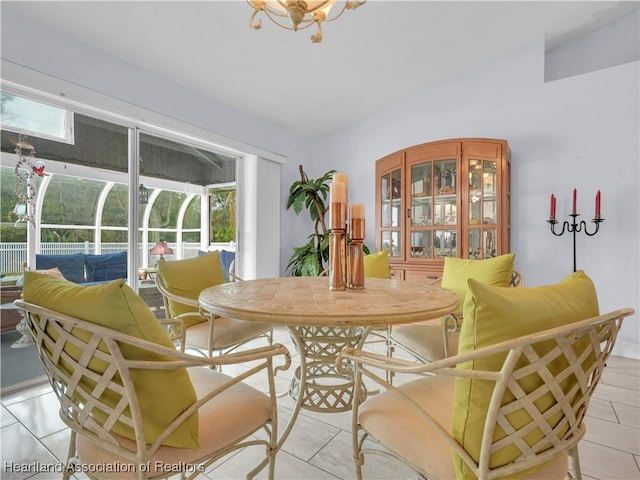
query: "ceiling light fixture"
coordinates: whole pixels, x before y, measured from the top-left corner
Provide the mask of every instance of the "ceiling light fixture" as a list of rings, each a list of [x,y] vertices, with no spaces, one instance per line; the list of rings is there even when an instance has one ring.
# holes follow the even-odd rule
[[[311,38],[312,43],[320,43],[322,39],[322,23],[334,21],[342,15],[345,10],[353,10],[364,4],[367,0],[346,0],[343,5],[335,16],[328,18],[329,12],[336,2],[335,0],[246,0],[254,10],[250,20],[250,29],[259,30],[262,26],[261,18],[255,21],[258,13],[263,12],[272,21],[281,28],[296,31],[304,29],[316,23],[317,31]],[[283,19],[288,19],[288,23],[283,23]]]

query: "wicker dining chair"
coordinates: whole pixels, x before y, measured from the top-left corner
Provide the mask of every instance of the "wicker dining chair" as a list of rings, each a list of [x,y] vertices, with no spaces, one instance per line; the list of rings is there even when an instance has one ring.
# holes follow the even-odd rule
[[[194,356],[177,351],[161,329],[159,333],[167,338],[162,345],[17,299],[16,305],[24,311],[41,362],[60,405],[59,416],[71,431],[71,435],[64,480],[76,472],[83,472],[91,478],[113,480],[166,478],[180,472],[187,478],[195,478],[214,462],[231,452],[248,447],[260,446],[265,449],[265,456],[248,475],[250,479],[268,465],[268,478],[274,478],[275,456],[278,450],[277,427],[277,409],[274,375],[277,370],[290,367],[289,350],[279,344],[213,357]],[[247,362],[251,365],[236,376],[226,375],[212,368]],[[245,380],[266,382],[266,393],[249,386]],[[134,320],[123,328],[136,328]],[[124,295],[136,295],[132,291]],[[149,334],[147,327],[142,333]]]
[[[353,455],[357,478],[362,479],[362,467],[368,454],[388,455],[399,460],[430,480],[461,478],[495,479],[504,478],[546,479],[582,478],[577,447],[586,430],[584,421],[591,397],[602,374],[624,318],[635,313],[630,309],[625,309],[509,340],[427,364],[417,363],[351,348],[343,350],[338,359],[339,364],[355,370],[356,392],[360,392],[364,381],[377,383],[385,391],[365,399],[358,395],[353,405]],[[418,379],[396,386],[388,383],[381,371],[414,375]],[[480,387],[484,389],[480,405],[472,403],[470,391]],[[495,362],[497,357],[497,368],[482,369],[477,366],[487,361]]]
[[[183,353],[187,347],[208,356],[218,353],[228,353],[258,338],[264,338],[270,345],[273,341],[272,324],[246,321],[213,315],[200,309],[198,297],[202,289],[225,282],[217,251],[193,258],[173,261],[159,261],[156,277],[156,285],[161,294],[168,317],[180,324],[169,331],[178,344]],[[233,281],[240,281],[238,277],[233,276]]]
[[[462,312],[456,312],[443,317],[438,324],[431,322],[423,324],[414,324],[398,326],[390,329],[389,337],[392,351],[396,346],[401,348],[421,362],[433,362],[457,354],[460,330],[462,319]],[[524,281],[520,272],[513,270],[508,287],[524,287]],[[431,283],[438,284],[442,278],[434,279]]]

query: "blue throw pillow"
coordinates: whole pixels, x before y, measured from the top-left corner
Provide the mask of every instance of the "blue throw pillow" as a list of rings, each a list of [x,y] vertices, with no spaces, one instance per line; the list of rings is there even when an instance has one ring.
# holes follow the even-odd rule
[[[235,252],[223,250],[219,251],[220,258],[220,262],[221,262],[224,275],[226,281],[231,281],[228,274],[231,264],[235,259]]]
[[[110,281],[122,278],[127,279],[127,251],[110,254],[92,255],[86,255],[85,258],[88,282],[99,282]]]
[[[63,255],[56,255],[36,254],[36,270],[45,270],[57,267],[63,275],[66,280],[76,283],[81,283],[85,282],[85,265],[84,254],[80,253],[75,254]]]

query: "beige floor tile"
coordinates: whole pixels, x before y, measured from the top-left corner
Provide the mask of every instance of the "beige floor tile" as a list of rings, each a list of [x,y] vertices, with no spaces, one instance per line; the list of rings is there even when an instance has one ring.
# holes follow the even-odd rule
[[[355,478],[355,473],[352,456],[351,438],[351,434],[346,432],[341,432],[335,437],[311,459],[310,463],[329,472],[342,479]]]
[[[634,390],[629,390],[629,389],[617,386],[604,384],[598,384],[593,396],[595,398],[605,400],[614,401],[618,403],[636,407],[640,407],[640,391]]]
[[[70,435],[70,431],[68,428],[44,437],[39,439],[43,444],[60,462],[66,462],[68,453]]]
[[[584,440],[579,443],[579,452],[582,471],[585,476],[605,480],[628,480],[640,478],[640,471],[632,454]]]
[[[336,435],[341,431],[337,428],[304,415],[299,415],[296,420],[290,434],[284,443],[282,449],[292,455],[307,462]],[[280,415],[279,424],[279,431],[284,432],[285,423],[289,420],[289,416]]]
[[[612,356],[608,358],[607,364],[606,371],[609,371],[633,376],[640,377],[640,360],[616,356]]]
[[[618,418],[619,423],[633,427],[638,428],[640,433],[640,407],[635,407],[614,403],[613,401],[612,406]]]
[[[602,420],[597,418],[590,417],[585,420],[587,431],[584,439],[591,442],[611,447],[632,454],[640,455],[640,430],[636,427],[632,427]]]
[[[637,391],[640,390],[640,377],[635,376],[624,373],[618,373],[614,371],[610,371],[606,369],[602,377],[602,383],[604,384],[617,386],[628,389]]]
[[[244,479],[249,469],[256,465],[263,459],[264,451],[259,448],[247,448],[218,462],[213,469],[207,469],[206,474],[207,478],[214,480],[225,480]],[[279,480],[311,479],[324,480],[337,480],[335,477],[324,471],[284,451],[279,451],[276,457],[275,472],[275,477]],[[255,479],[260,480],[268,479],[268,471],[266,466],[258,475]]]
[[[19,403],[17,403],[5,406],[22,424],[38,438],[46,436],[64,429],[66,426],[59,418],[58,413],[60,406],[59,402],[54,393],[52,392],[27,399]]]
[[[587,417],[594,417],[613,422],[618,422],[618,418],[614,409],[611,402],[606,400],[597,399],[593,398],[588,408]]]
[[[355,479],[356,477],[352,454],[352,438],[350,433],[346,432],[342,432],[337,436],[310,461],[310,463],[330,472],[342,479]],[[394,479],[415,479],[420,478],[417,474],[400,462],[375,455],[367,455],[365,458],[365,463],[362,470],[364,478],[369,479],[383,480]],[[373,443],[368,442],[370,446]]]
[[[17,419],[3,406],[0,406],[0,427],[2,427],[13,424],[13,423],[17,423]]]
[[[44,470],[48,471],[50,479],[62,477],[54,469],[61,468],[56,458],[48,452],[26,428],[18,423],[3,427],[0,431],[1,446],[0,455],[0,463],[2,467],[2,480],[15,480],[28,478]]]

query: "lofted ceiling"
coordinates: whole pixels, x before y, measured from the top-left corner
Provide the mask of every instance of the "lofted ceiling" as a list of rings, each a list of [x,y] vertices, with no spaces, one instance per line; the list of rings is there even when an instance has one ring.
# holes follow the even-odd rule
[[[324,24],[322,44],[312,44],[309,38],[314,28],[295,32],[280,29],[264,17],[260,31],[249,30],[251,9],[245,1],[3,1],[0,8],[9,9],[96,48],[210,98],[266,120],[311,139],[326,135],[400,102],[423,90],[458,75],[507,52],[541,39],[552,45],[612,22],[638,8],[639,2],[589,1],[371,1],[356,10],[346,12],[337,22]]]

